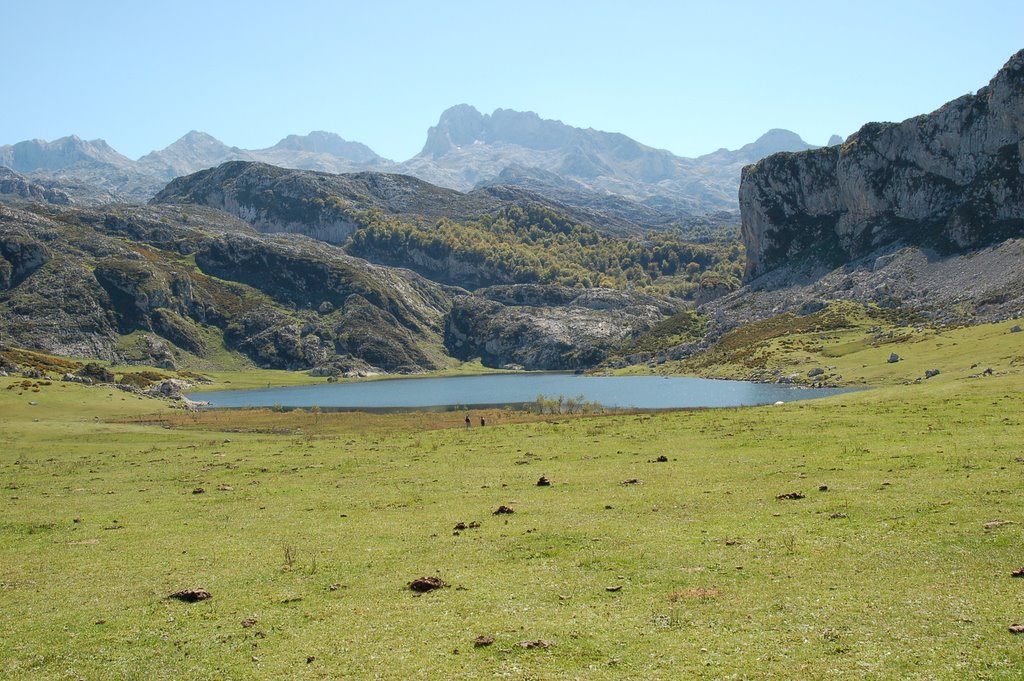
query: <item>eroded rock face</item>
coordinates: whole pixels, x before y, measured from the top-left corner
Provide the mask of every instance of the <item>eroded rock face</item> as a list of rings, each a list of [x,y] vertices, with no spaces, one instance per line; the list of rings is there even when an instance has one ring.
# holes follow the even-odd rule
[[[680,310],[683,305],[669,299],[632,292],[603,289],[578,290],[555,286],[513,285],[481,289],[473,295],[456,297],[447,324],[445,338],[446,347],[453,356],[466,359],[479,355],[486,366],[499,367],[508,364],[516,364],[531,370],[560,369],[585,369],[597,365],[625,342],[646,331],[667,316]]]
[[[796,260],[809,259],[828,265],[842,264],[893,242],[929,246],[947,254],[980,247],[1024,233],[1024,50],[1015,54],[984,89],[951,102],[932,113],[897,123],[870,123],[843,144],[805,152],[776,154],[744,169],[739,192],[743,238],[747,251],[747,279],[751,279]]]
[[[327,365],[335,355],[350,356],[385,371],[414,372],[437,368],[445,362],[442,334],[453,291],[408,271],[372,265],[325,243],[293,235],[262,236],[222,212],[196,207],[123,207],[103,209],[48,209],[40,213],[0,205],[0,327],[7,342],[53,353],[172,367],[185,352],[204,358],[224,349],[242,354],[261,367],[303,369]]]

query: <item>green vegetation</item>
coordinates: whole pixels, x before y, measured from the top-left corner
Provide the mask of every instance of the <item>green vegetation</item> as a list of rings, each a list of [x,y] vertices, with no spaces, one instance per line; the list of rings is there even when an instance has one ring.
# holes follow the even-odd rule
[[[1003,324],[940,332],[924,330],[897,344],[906,360],[887,365],[889,347],[857,346],[858,322],[843,324],[758,341],[813,340],[851,367],[860,364],[869,383],[895,384],[934,364],[943,373],[918,385],[898,385],[775,407],[603,416],[566,416],[486,411],[487,427],[462,428],[463,414],[372,415],[266,411],[193,413],[106,387],[0,377],[0,592],[0,675],[6,679],[237,678],[827,678],[1018,678],[1021,641],[1006,629],[1020,621],[1021,540],[1024,338]],[[406,584],[422,576],[438,576],[450,586],[417,597]],[[208,589],[214,598],[193,604],[171,600],[169,593],[196,587]],[[520,641],[551,641],[549,648],[526,649]],[[495,638],[491,646],[473,647],[480,635]],[[511,515],[491,515],[501,504],[515,509]],[[778,348],[800,359],[812,351]],[[968,378],[990,366],[994,375]]]
[[[346,248],[351,254],[418,270],[425,276],[466,286],[483,286],[502,283],[540,283],[584,287],[652,287],[682,297],[693,295],[701,286],[708,288],[720,283],[736,288],[744,266],[742,247],[737,241],[697,244],[671,232],[653,232],[642,237],[610,237],[540,205],[521,206],[513,205],[476,221],[460,223],[444,218],[431,227],[423,227],[375,213],[353,235]],[[450,276],[451,260],[462,264],[455,280]],[[422,254],[434,264],[412,255]]]
[[[655,325],[651,330],[639,337],[627,348],[622,353],[626,355],[637,353],[656,353],[686,342],[701,340],[705,332],[705,321],[699,314],[692,310],[685,310],[670,317]]]

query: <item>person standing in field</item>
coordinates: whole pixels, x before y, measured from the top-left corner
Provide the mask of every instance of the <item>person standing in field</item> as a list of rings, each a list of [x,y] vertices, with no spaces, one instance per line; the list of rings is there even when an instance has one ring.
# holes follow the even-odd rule
[[[480,426],[483,427],[486,425],[485,419],[482,415],[480,418]]]
[[[467,429],[470,429],[471,425],[471,420],[469,414],[467,414],[465,418],[465,425]]]

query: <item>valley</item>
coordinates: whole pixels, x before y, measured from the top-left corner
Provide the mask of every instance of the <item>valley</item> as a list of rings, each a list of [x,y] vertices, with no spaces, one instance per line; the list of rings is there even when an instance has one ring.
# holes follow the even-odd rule
[[[331,133],[293,134],[267,150],[240,150],[196,131],[134,162],[99,140],[28,141],[0,147],[0,618],[0,674],[9,679],[234,678],[1019,678],[1021,667],[1022,508],[1024,340],[1024,51],[1019,51],[982,89],[900,123],[873,123],[819,148],[782,129],[736,150],[685,159],[625,137],[504,108],[486,116],[467,104],[445,110],[419,155],[399,164]],[[786,388],[857,388],[831,397],[754,407],[641,411],[539,397],[532,410],[489,407],[456,412],[334,413],[317,408],[201,409],[182,393],[526,371],[744,380]]]

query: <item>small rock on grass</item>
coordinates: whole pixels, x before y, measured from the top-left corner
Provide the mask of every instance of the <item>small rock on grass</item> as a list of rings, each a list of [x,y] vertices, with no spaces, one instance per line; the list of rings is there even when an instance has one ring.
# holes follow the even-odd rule
[[[495,641],[494,637],[485,635],[480,635],[475,638],[473,642],[475,647],[484,647],[492,645]]]
[[[500,505],[493,513],[493,515],[512,514],[516,511],[510,507],[505,505]]]
[[[782,494],[776,496],[776,500],[797,500],[805,498],[805,495],[799,492],[790,492]]]
[[[409,583],[408,587],[412,590],[419,593],[424,593],[447,586],[447,585],[440,577],[430,576],[416,579]]]
[[[1011,572],[1011,577],[1020,578],[1024,578],[1024,567],[1023,567]]]
[[[1015,624],[1008,627],[1010,633],[1016,634],[1020,634],[1024,633],[1024,625]]]
[[[623,588],[622,585],[616,585],[614,586],[610,586],[606,587],[606,591],[611,592],[617,592],[621,590]]]
[[[250,628],[257,623],[257,619],[252,617],[242,620],[241,625],[244,628]]]
[[[196,602],[212,598],[212,594],[208,590],[201,588],[193,588],[171,593],[168,598],[179,600],[186,602]]]
[[[538,480],[536,484],[538,486],[550,486],[551,483],[549,479],[544,476],[541,476]]]
[[[519,646],[526,649],[547,648],[553,645],[552,641],[540,639],[534,640],[525,640],[518,643]]]

